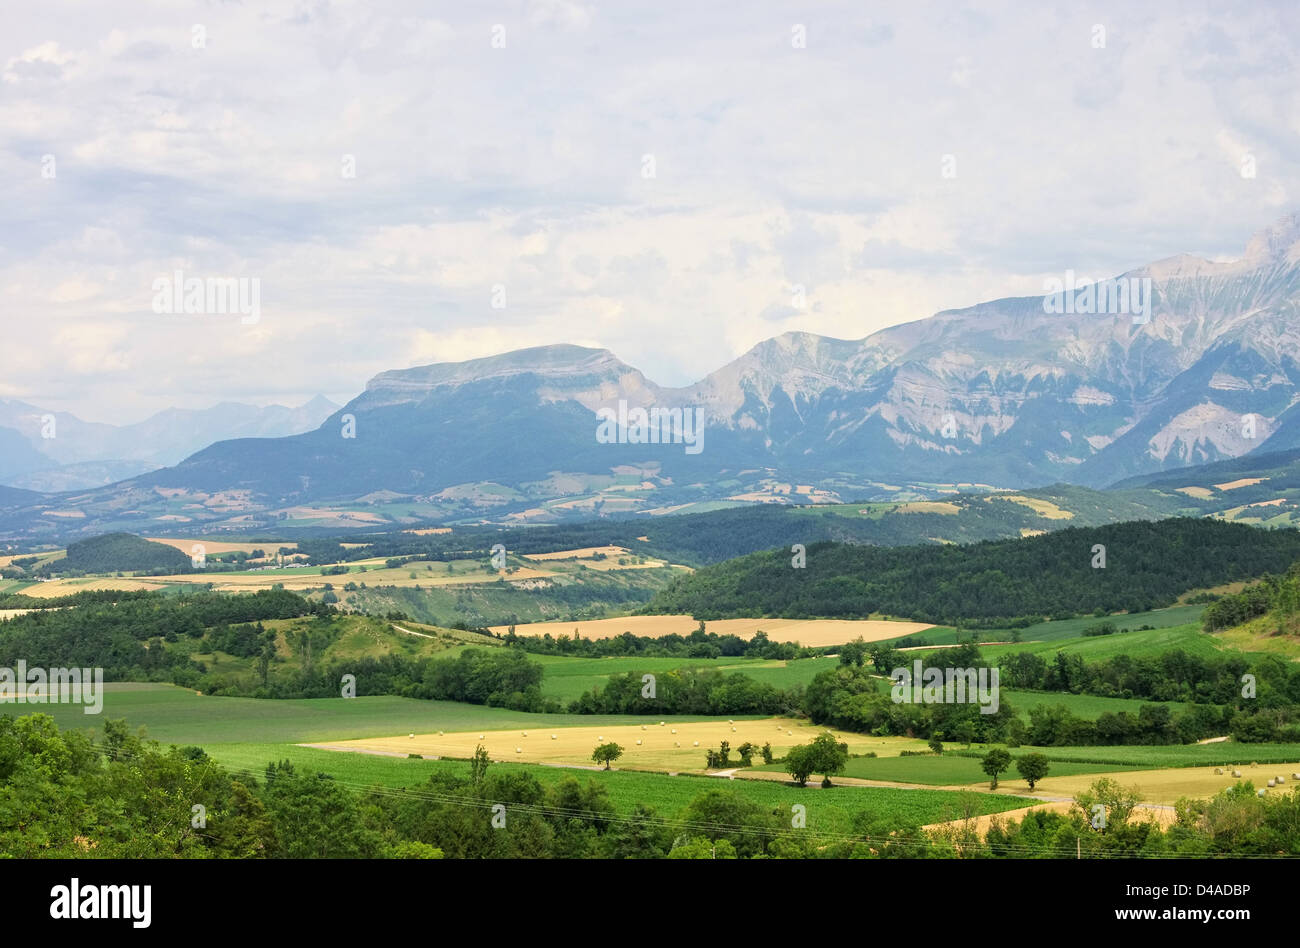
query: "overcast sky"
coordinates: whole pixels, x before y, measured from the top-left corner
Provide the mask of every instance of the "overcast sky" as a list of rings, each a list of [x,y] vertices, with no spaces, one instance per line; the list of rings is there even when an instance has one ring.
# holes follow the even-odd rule
[[[377,372],[561,341],[607,347],[663,385],[688,384],[766,338],[794,328],[854,340],[889,325],[1001,296],[1036,294],[1068,268],[1099,279],[1178,252],[1233,258],[1255,231],[1300,206],[1300,3],[927,3],[471,2],[40,2],[8,6],[0,49],[0,395],[121,425],[171,405],[200,408],[222,400],[296,404],[319,392],[343,401]],[[153,281],[180,269],[187,277],[259,279],[262,317],[155,314]]]

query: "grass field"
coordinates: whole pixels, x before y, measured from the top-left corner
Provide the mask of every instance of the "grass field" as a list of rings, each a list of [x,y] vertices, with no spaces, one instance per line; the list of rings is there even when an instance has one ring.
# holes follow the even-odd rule
[[[0,713],[22,714],[38,711],[52,715],[62,728],[100,728],[102,720],[125,718],[132,727],[147,726],[148,736],[165,743],[202,745],[230,742],[271,742],[328,741],[429,732],[551,727],[629,723],[627,716],[581,716],[561,714],[530,714],[483,706],[385,696],[317,699],[263,699],[199,696],[190,690],[164,684],[106,683],[103,714],[86,716],[80,706],[64,704],[11,706],[0,703]],[[678,717],[676,721],[711,720],[703,717]]]
[[[1227,646],[1216,637],[1202,632],[1199,623],[1112,635],[1000,645],[980,646],[981,654],[986,658],[993,659],[1020,652],[1027,652],[1049,657],[1060,651],[1079,654],[1085,661],[1094,662],[1125,655],[1136,658],[1154,656],[1176,649],[1195,655],[1210,656],[1224,650]]]
[[[882,818],[904,820],[924,825],[960,818],[967,814],[989,814],[1018,809],[1036,802],[1013,795],[963,791],[898,789],[867,787],[797,788],[776,782],[739,780],[684,774],[674,775],[618,770],[581,770],[506,762],[491,764],[493,772],[526,772],[547,786],[575,776],[581,782],[593,781],[606,789],[611,802],[620,814],[632,813],[637,804],[647,804],[663,815],[676,815],[699,794],[716,789],[731,790],[770,809],[787,812],[797,802],[807,807],[807,830],[812,833],[848,834],[854,814],[866,811]],[[217,745],[210,752],[222,765],[260,775],[269,761],[287,759],[301,769],[325,771],[359,789],[372,786],[415,788],[426,782],[432,773],[447,772],[468,776],[467,762],[450,760],[433,761],[346,753],[301,747],[254,743]]]
[[[1039,692],[1008,689],[1001,689],[1001,696],[1008,701],[1023,720],[1028,721],[1030,709],[1040,706],[1064,706],[1075,716],[1089,720],[1095,720],[1104,712],[1112,713],[1127,712],[1131,715],[1136,715],[1143,704],[1154,703],[1139,699],[1114,698],[1062,692]],[[1181,713],[1189,706],[1181,702],[1160,702],[1174,714]]]
[[[692,668],[716,670],[725,674],[742,673],[753,679],[783,689],[807,684],[819,671],[837,666],[838,659],[834,657],[784,661],[738,658],[697,659],[621,657],[587,658],[529,654],[529,659],[544,665],[545,672],[542,687],[545,696],[568,702],[595,687],[604,688],[611,675],[632,673],[638,676],[645,673],[660,674],[677,669]]]
[[[851,758],[845,768],[843,776],[874,780],[946,786],[962,786],[987,781],[979,759],[945,754],[941,756],[934,755],[901,757]],[[1067,762],[1052,762],[1050,773],[1055,776],[1065,776],[1113,773],[1118,769],[1116,765]],[[1001,779],[1001,783],[1014,784],[1022,790],[1028,789],[1013,766]],[[760,768],[764,770],[781,770],[780,763]],[[1012,750],[1013,757],[1022,752]]]
[[[1023,641],[1051,641],[1080,637],[1085,629],[1108,622],[1117,628],[1135,630],[1144,625],[1148,625],[1158,629],[1197,623],[1205,607],[1201,605],[1185,605],[1129,614],[1121,614],[1103,617],[1086,617],[1042,622],[1019,630]],[[992,641],[1005,641],[1012,630],[981,631],[981,638]]]
[[[1013,757],[1032,751],[1042,752],[1053,760],[1136,766],[1140,768],[1179,768],[1200,766],[1207,767],[1249,764],[1253,761],[1264,763],[1284,763],[1300,759],[1300,744],[1245,744],[1228,741],[1206,744],[1176,745],[1149,745],[1033,747],[1010,748]],[[961,754],[965,751],[951,751],[948,753]]]

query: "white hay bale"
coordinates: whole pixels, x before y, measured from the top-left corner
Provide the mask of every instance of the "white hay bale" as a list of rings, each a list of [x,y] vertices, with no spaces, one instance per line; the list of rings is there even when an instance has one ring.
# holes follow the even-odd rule
[[[444,732],[440,730],[439,733],[440,736],[443,736]]]
[[[1285,783],[1285,776],[1277,776],[1275,779],[1276,784],[1281,785]]]
[[[733,733],[737,731],[737,728],[733,726],[731,729]]]
[[[526,731],[523,731],[522,734],[523,737],[527,737],[528,735]]]
[[[642,725],[641,728],[644,732],[647,728],[646,727],[646,725]]]
[[[1262,797],[1266,796],[1266,789],[1261,788],[1257,792],[1257,796]]]
[[[674,728],[675,729],[671,729],[671,733],[674,734],[678,733],[676,732],[678,731]]]
[[[787,736],[792,736],[792,731],[787,731]]]
[[[693,746],[698,747],[699,745],[699,741],[697,740],[696,739]]]
[[[484,734],[480,734],[479,737],[480,741],[481,740],[485,738],[485,735]]]
[[[1267,782],[1267,787],[1271,788],[1275,787],[1276,784],[1274,779],[1270,778]]]
[[[516,751],[517,755],[522,753],[522,748],[520,747],[516,747]]]
[[[658,724],[662,727],[663,725],[664,727],[666,722],[662,721]]]
[[[1223,772],[1222,768],[1215,768],[1215,774],[1217,775],[1221,775],[1224,773]]]
[[[552,734],[551,737],[552,740],[557,740],[558,738],[556,734]]]
[[[642,740],[641,739],[637,739],[636,741],[636,745],[640,746],[642,744]]]
[[[598,736],[597,740],[600,742],[604,742],[604,737],[602,736]]]
[[[1232,776],[1235,778],[1240,778],[1242,775],[1242,771],[1234,769],[1232,772]]]
[[[414,738],[414,734],[413,732],[409,734],[409,738],[413,739]]]
[[[1300,780],[1300,772],[1293,772],[1292,777],[1293,780]]]

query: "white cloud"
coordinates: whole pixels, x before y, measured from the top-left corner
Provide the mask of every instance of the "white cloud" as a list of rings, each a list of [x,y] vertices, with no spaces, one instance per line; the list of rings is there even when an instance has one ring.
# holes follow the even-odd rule
[[[996,3],[979,15],[925,2],[869,12],[845,1],[798,14],[775,2],[730,9],[682,2],[601,4],[543,0],[429,10],[422,1],[231,4],[50,0],[7,12],[0,105],[0,317],[10,358],[1,391],[10,397],[51,398],[91,419],[233,398],[262,402],[357,392],[374,372],[552,342],[602,344],[664,384],[686,384],[772,334],[795,328],[847,338],[987,298],[1040,291],[1044,275],[1072,269],[1102,276],[1181,251],[1234,256],[1250,233],[1298,202],[1297,9],[1282,3],[1191,16],[1173,1],[1105,14],[1106,48],[1092,47],[1094,16],[1051,5]],[[178,267],[196,275],[260,278],[264,318],[256,327],[206,318],[162,320],[148,310],[151,280]],[[1257,156],[1258,178],[1240,177],[1241,150]],[[806,23],[807,48],[791,47],[793,22]],[[956,156],[957,178],[940,176],[942,155]],[[807,287],[806,308],[790,305],[794,283]],[[41,178],[44,154],[56,156],[57,177]],[[491,307],[493,285],[505,285],[506,309]],[[642,155],[655,155],[656,177],[642,178]],[[492,27],[506,26],[506,48],[492,48]],[[194,23],[206,28],[204,48],[191,44]]]

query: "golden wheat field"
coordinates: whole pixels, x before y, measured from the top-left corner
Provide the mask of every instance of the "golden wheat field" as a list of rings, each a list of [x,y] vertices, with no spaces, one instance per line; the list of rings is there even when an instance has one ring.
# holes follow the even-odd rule
[[[1215,774],[1215,767],[1173,768],[1053,777],[1049,775],[1036,784],[1035,795],[1071,797],[1087,790],[1092,783],[1103,777],[1111,778],[1125,788],[1137,788],[1145,804],[1172,805],[1181,797],[1205,799],[1241,781],[1251,781],[1256,789],[1266,788],[1267,780],[1282,775],[1286,783],[1276,788],[1267,790],[1268,794],[1289,793],[1300,781],[1291,780],[1292,773],[1300,771],[1300,763],[1226,766],[1220,775]],[[1023,793],[1023,783],[1017,789],[1004,775],[1004,782],[996,792]],[[968,789],[988,791],[987,782],[969,785]],[[1242,773],[1241,779],[1232,777],[1233,769]]]
[[[725,619],[705,622],[707,632],[750,639],[761,629],[772,641],[797,642],[804,646],[817,647],[843,644],[859,637],[868,642],[885,640],[921,632],[934,626],[922,623],[886,620]],[[644,637],[657,637],[673,634],[688,635],[698,627],[698,620],[686,615],[634,616],[599,620],[518,624],[514,631],[519,635],[572,636],[576,630],[581,637],[595,639],[610,638],[627,632]],[[492,631],[504,633],[510,626],[494,626]]]
[[[472,732],[423,733],[305,745],[326,749],[387,754],[469,758],[480,743],[494,760],[573,765],[592,764],[591,753],[598,744],[616,742],[622,746],[624,754],[614,765],[617,769],[704,771],[706,749],[717,749],[723,740],[730,742],[732,761],[737,759],[736,749],[747,741],[760,747],[770,742],[775,756],[782,757],[791,746],[808,743],[826,729],[791,719],[766,719],[683,723],[648,719],[636,724],[628,724]],[[852,754],[874,751],[880,756],[895,756],[902,750],[922,750],[925,742],[903,738],[884,738],[833,731],[838,741],[847,743]],[[754,762],[762,763],[756,752]]]
[[[273,557],[276,552],[282,548],[296,549],[298,543],[291,541],[271,541],[256,543],[233,542],[196,537],[187,539],[150,537],[149,541],[171,546],[188,555],[192,553],[194,546],[202,545],[205,553],[212,555],[234,552],[252,553],[257,550],[261,550]]]

